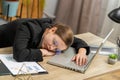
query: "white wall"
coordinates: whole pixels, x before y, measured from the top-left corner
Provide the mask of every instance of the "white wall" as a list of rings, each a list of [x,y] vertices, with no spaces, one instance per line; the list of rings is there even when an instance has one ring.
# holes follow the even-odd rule
[[[48,13],[49,15],[54,16],[57,4],[58,0],[46,0],[45,7],[44,11]]]
[[[120,24],[117,23],[113,21],[108,17],[108,13],[112,11],[113,9],[118,8],[120,4],[120,0],[109,0],[108,5],[106,12],[106,16],[104,21],[102,30],[101,34],[102,35],[100,36],[104,38],[109,32],[113,27],[114,29],[114,30],[112,34],[111,35],[108,40],[109,40],[114,43],[116,43],[116,40],[119,35],[120,37]]]

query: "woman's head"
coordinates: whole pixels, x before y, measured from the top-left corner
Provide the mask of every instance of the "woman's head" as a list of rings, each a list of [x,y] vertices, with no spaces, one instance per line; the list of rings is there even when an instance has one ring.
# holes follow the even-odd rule
[[[56,24],[52,25],[48,30],[47,28],[44,34],[43,39],[42,45],[44,49],[45,48],[49,50],[55,51],[56,49],[63,50],[67,49],[72,43],[73,41],[73,33],[70,27],[64,24]]]
[[[64,42],[68,47],[72,44],[73,40],[73,33],[70,27],[64,24],[55,24],[52,26],[57,28],[56,32],[55,30],[55,34],[57,34]]]

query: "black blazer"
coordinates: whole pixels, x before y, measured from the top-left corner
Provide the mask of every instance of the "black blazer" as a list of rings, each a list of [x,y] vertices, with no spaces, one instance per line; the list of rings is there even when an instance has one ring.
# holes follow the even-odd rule
[[[46,28],[50,27],[50,25],[54,23],[53,22],[51,19],[47,18],[43,18],[41,19],[19,19],[12,22],[10,22],[7,24],[1,25],[0,28],[0,37],[4,37],[1,39],[0,40],[0,47],[14,46],[13,47],[13,54],[14,58],[18,61],[43,61],[42,53],[38,47],[37,49],[37,47],[41,40],[43,34]],[[87,50],[87,54],[89,54],[89,47],[83,40],[76,38],[74,38],[74,41],[72,45],[70,45],[76,49],[76,54],[78,50],[80,48],[86,48]]]

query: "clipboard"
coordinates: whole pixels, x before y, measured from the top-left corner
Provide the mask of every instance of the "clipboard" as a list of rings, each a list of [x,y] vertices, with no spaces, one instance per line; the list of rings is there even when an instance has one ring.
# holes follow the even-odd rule
[[[5,75],[10,75],[11,73],[6,66],[5,66],[1,60],[0,61],[0,76]]]

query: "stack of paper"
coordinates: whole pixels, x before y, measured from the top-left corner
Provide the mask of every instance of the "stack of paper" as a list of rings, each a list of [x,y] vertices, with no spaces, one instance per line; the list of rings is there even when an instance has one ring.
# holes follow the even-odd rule
[[[13,54],[0,54],[0,58],[3,63],[8,69],[12,74],[13,75],[27,74],[34,74],[47,73],[47,71],[36,62],[18,62],[14,60],[16,59],[13,59]]]

